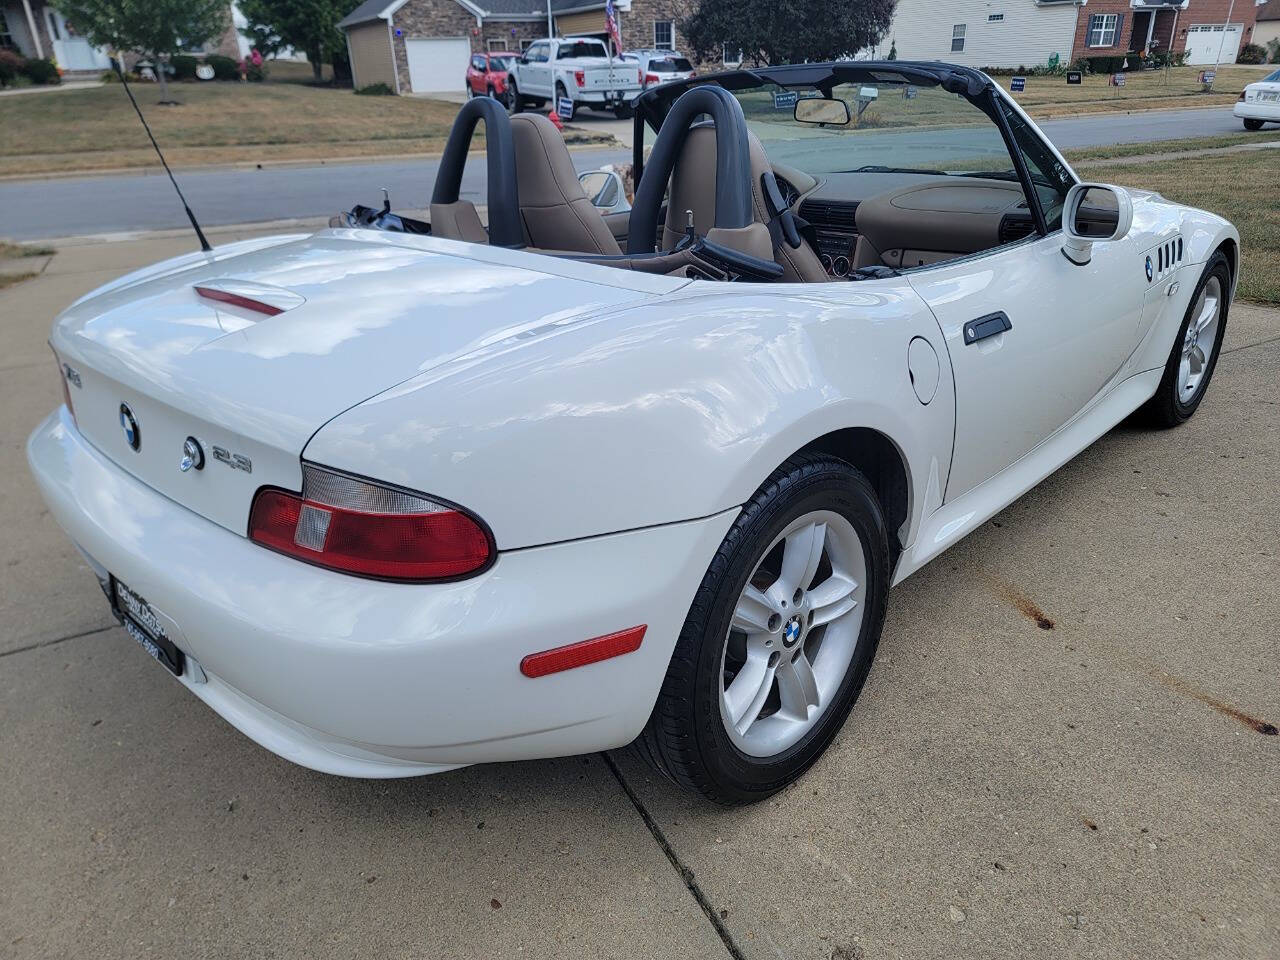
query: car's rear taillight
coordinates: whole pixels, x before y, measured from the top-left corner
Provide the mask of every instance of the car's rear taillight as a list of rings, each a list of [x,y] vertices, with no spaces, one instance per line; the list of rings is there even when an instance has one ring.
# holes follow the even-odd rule
[[[575,84],[580,88],[585,86],[585,70],[576,70],[574,73]]]
[[[55,362],[58,370],[59,381],[61,385],[63,399],[74,424],[75,420],[75,412],[69,388],[68,380],[72,373],[69,368],[54,351]]]
[[[493,539],[482,524],[460,508],[416,493],[304,463],[302,495],[270,487],[259,490],[250,509],[249,537],[259,544],[321,567],[376,579],[407,582],[428,582],[455,579],[479,572],[490,564],[494,555]]]
[[[642,82],[645,85],[652,83],[658,83],[662,80],[657,74],[650,73],[645,75]]]

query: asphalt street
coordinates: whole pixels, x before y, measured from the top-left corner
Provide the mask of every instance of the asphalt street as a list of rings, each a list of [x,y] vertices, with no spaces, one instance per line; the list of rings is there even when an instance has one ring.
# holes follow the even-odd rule
[[[839,960],[1274,958],[1280,955],[1280,704],[1277,588],[1280,311],[1236,303],[1209,395],[1189,424],[1164,432],[1122,425],[891,593],[883,640],[865,690],[845,728],[806,778],[766,803],[726,810],[681,794],[625,755],[484,766],[404,781],[354,781],[308,772],[260,749],[191,696],[114,625],[92,573],[46,511],[25,466],[24,439],[61,397],[46,343],[51,318],[74,298],[125,271],[193,247],[186,232],[143,240],[65,245],[36,278],[0,292],[0,737],[0,956],[7,958],[265,957],[624,958]],[[215,229],[215,244],[244,234]]]
[[[403,211],[422,210],[428,203],[438,167],[436,158],[379,162],[335,163],[313,166],[245,167],[178,171],[180,182],[196,215],[205,226],[322,217],[359,203],[374,206],[381,204],[380,188],[389,187],[394,208]],[[40,180],[0,181],[0,237],[19,240],[165,229],[183,226],[186,218],[159,166],[152,173]],[[1139,142],[1236,132],[1240,127],[1227,108],[1094,115],[1047,121],[1040,126],[1063,149],[1126,142]],[[629,150],[575,150],[574,161],[580,171],[630,159]],[[462,196],[477,202],[484,202],[484,164],[470,163],[464,175]],[[626,136],[631,124],[583,112],[581,124]]]

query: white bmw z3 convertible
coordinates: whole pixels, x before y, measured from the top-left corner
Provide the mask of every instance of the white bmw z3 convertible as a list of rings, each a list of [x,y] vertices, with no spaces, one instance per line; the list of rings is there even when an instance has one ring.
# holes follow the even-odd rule
[[[124,628],[193,693],[259,744],[301,765],[351,777],[405,777],[474,763],[572,754],[630,745],[676,782],[726,804],[762,799],[800,776],[836,736],[869,676],[891,588],[1136,411],[1154,426],[1171,427],[1193,415],[1210,382],[1239,274],[1239,234],[1222,218],[1148,194],[1083,182],[1016,104],[980,72],[935,63],[841,62],[738,71],[666,85],[636,100],[634,205],[603,216],[583,192],[559,132],[541,115],[508,115],[486,98],[462,107],[435,183],[429,223],[360,206],[314,235],[263,238],[175,258],[116,280],[71,305],[55,322],[51,339],[66,400],[29,438],[29,464],[56,519],[85,554]],[[463,165],[478,124],[484,126],[488,217],[459,195]]]

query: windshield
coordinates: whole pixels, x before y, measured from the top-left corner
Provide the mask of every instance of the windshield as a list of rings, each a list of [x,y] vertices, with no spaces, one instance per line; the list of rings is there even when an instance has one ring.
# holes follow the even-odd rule
[[[557,59],[565,59],[589,57],[599,57],[603,58],[607,56],[603,42],[588,40],[562,44],[559,48]]]
[[[1263,82],[1280,82],[1280,70],[1277,70],[1264,78]]]
[[[784,88],[770,83],[734,93],[742,106],[750,130],[758,137],[771,161],[792,166],[812,175],[852,172],[869,173],[921,172],[936,175],[978,174],[1016,178],[1007,147],[999,131],[989,117],[963,97],[938,87],[900,83],[836,84],[831,97],[847,104],[850,122],[841,125],[804,123],[793,118],[798,99],[822,97],[820,90],[800,86]]]

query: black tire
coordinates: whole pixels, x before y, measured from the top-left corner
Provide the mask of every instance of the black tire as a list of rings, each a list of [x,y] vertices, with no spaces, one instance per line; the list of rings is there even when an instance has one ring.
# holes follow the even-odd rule
[[[1264,121],[1257,119],[1247,118],[1243,120],[1244,128],[1249,131],[1257,131],[1263,128]]]
[[[619,102],[613,109],[614,117],[620,120],[630,119],[633,115],[633,110],[631,104],[624,102]]]
[[[1219,249],[1208,261],[1192,294],[1186,314],[1176,336],[1159,386],[1155,394],[1140,410],[1140,416],[1148,425],[1163,429],[1179,425],[1189,419],[1195,412],[1206,393],[1219,356],[1230,308],[1231,280],[1230,264],[1225,254]],[[1184,341],[1201,292],[1215,276],[1221,287],[1221,307],[1217,330],[1200,384],[1188,401],[1184,401],[1179,395],[1178,375]]]
[[[486,95],[491,99],[498,100],[495,88],[490,84],[487,88]]]
[[[860,692],[873,662],[883,623],[890,577],[888,534],[880,505],[869,482],[849,464],[828,456],[798,454],[779,467],[746,504],[715,555],[691,605],[649,722],[631,747],[650,765],[680,786],[723,804],[745,804],[765,799],[799,778],[819,757],[839,731]],[[796,743],[772,757],[751,757],[732,743],[721,718],[720,703],[722,656],[736,602],[767,549],[791,521],[813,510],[833,511],[846,518],[859,536],[866,560],[866,607],[852,660],[826,711]]]
[[[559,103],[561,99],[569,99],[567,91],[562,83],[557,82],[555,86],[555,98],[552,104],[552,108],[558,111],[559,107]],[[571,107],[568,117],[562,117],[561,119],[571,122],[575,117],[577,112],[577,103],[571,100]]]
[[[524,102],[519,93],[517,85],[514,77],[509,77],[506,86],[504,98],[504,104],[510,114],[518,114],[524,107]]]
[[[465,99],[469,100],[475,97],[475,94],[469,82],[465,83]]]

